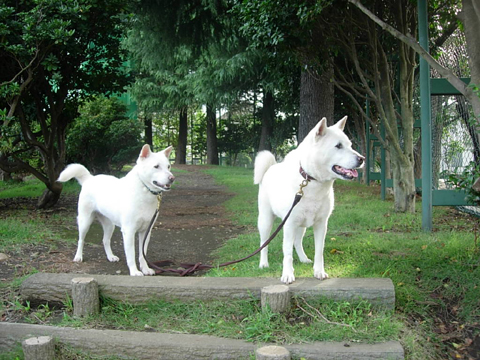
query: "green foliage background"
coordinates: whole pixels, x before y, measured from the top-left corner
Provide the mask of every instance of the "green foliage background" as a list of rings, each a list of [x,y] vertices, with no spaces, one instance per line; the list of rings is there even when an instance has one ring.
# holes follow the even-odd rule
[[[98,97],[92,101],[86,103],[79,109],[80,115],[74,122],[68,134],[66,142],[67,146],[67,156],[68,162],[81,163],[95,173],[108,173],[114,170],[118,170],[135,159],[141,149],[141,126],[139,122],[126,116],[126,106],[117,98]]]

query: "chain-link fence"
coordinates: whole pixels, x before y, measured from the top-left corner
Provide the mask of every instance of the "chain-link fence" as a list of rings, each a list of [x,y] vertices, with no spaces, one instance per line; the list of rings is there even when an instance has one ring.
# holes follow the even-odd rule
[[[478,164],[480,159],[480,149],[472,108],[463,95],[435,95],[431,97],[432,133],[432,153],[433,185],[434,189],[452,189],[455,185],[448,181],[449,177],[464,174],[473,168],[473,164]],[[442,48],[442,54],[439,58],[439,62],[453,71],[457,76],[466,78],[470,76],[464,37],[462,33],[458,31],[446,41]],[[480,207],[467,206],[460,209],[480,216]],[[439,78],[436,72],[432,71],[432,78]]]

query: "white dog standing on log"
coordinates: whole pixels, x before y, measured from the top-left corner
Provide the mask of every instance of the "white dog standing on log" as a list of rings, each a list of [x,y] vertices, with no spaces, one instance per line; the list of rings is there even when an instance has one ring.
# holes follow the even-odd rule
[[[258,206],[259,210],[258,227],[262,244],[268,239],[276,215],[283,219],[291,207],[295,196],[298,191],[303,180],[307,180],[309,185],[304,188],[304,196],[292,212],[283,229],[284,234],[283,245],[283,269],[281,279],[283,283],[289,284],[295,281],[293,262],[293,246],[301,262],[312,263],[304,252],[302,243],[306,228],[312,226],[314,231],[315,251],[313,268],[315,277],[321,280],[329,277],[324,268],[324,244],[328,220],[332,212],[334,204],[333,184],[336,179],[345,179],[349,180],[359,177],[355,169],[364,166],[364,157],[352,149],[352,144],[343,131],[347,117],[345,117],[332,126],[328,128],[325,117],[314,127],[298,147],[289,153],[281,163],[277,163],[272,153],[264,150],[258,154],[255,161],[254,183],[259,185]],[[268,246],[261,251],[259,268],[268,267]]]
[[[150,235],[144,242],[145,234],[157,207],[158,202],[157,197],[164,191],[169,191],[175,179],[171,172],[169,158],[172,148],[171,146],[158,153],[153,153],[148,145],[144,145],[137,160],[136,166],[124,177],[120,179],[113,176],[105,175],[94,176],[81,164],[71,164],[60,174],[58,181],[65,182],[75,177],[82,186],[78,203],[78,223],[79,237],[77,251],[73,261],[78,262],[83,262],[83,249],[85,237],[93,221],[96,217],[104,228],[103,243],[108,260],[112,262],[120,261],[112,252],[110,242],[115,226],[120,227],[122,232],[126,259],[131,276],[155,275],[155,271],[149,268],[143,254],[147,252]],[[141,272],[137,268],[135,258],[135,237],[138,233],[139,249],[139,263]]]

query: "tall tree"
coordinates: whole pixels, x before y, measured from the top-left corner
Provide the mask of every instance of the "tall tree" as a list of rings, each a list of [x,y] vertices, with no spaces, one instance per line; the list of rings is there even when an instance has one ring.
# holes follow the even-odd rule
[[[300,113],[298,133],[298,142],[303,141],[313,127],[318,123],[319,119],[326,117],[330,126],[334,121],[334,102],[333,79],[333,66],[329,66],[327,71],[318,72],[315,68],[306,66],[301,73],[300,98]]]
[[[164,109],[176,108],[181,112],[182,108],[196,104],[208,104],[214,107],[220,106],[219,95],[221,91],[215,91],[215,78],[210,78],[207,86],[205,82],[205,73],[211,73],[219,70],[215,59],[212,55],[212,51],[216,54],[229,49],[229,40],[223,33],[226,27],[225,16],[226,9],[224,2],[217,2],[200,0],[171,2],[166,0],[162,1],[155,1],[145,0],[140,2],[137,10],[138,20],[136,26],[129,39],[130,49],[135,55],[137,66],[162,94],[158,105]],[[207,140],[209,144],[210,161],[218,164],[218,155],[212,156],[213,152],[218,153],[216,146],[216,129],[210,121],[207,134]],[[181,153],[185,151],[186,142],[179,142],[183,149],[179,149]],[[137,82],[137,88],[144,87],[145,83]],[[223,94],[227,93],[223,88]]]
[[[453,71],[443,66],[424,49],[420,46],[415,37],[403,32],[390,24],[364,6],[359,0],[347,0],[356,6],[383,29],[398,39],[417,53],[434,69],[444,78],[446,78],[471,104],[474,112],[475,120],[477,127],[477,136],[480,140],[480,98],[480,32],[480,6],[477,0],[462,0],[462,10],[458,15],[464,26],[467,45],[468,59],[471,75],[471,81],[470,85],[466,85]],[[459,7],[450,5],[451,12],[456,11]]]
[[[298,68],[301,72],[300,95],[300,115],[297,140],[301,142],[311,129],[324,115],[332,122],[334,101],[332,80],[333,72],[326,61],[329,57],[325,39],[322,35],[324,22],[320,21],[320,15],[328,5],[330,1],[291,1],[281,2],[274,0],[255,0],[249,1],[237,2],[234,9],[243,23],[241,29],[245,37],[251,39],[250,46],[259,49],[266,49],[273,54],[290,54],[295,56]]]
[[[395,207],[397,211],[415,211],[414,157],[413,128],[414,75],[416,68],[416,54],[411,44],[399,39],[412,38],[417,34],[417,4],[404,0],[389,2],[373,0],[368,2],[369,10],[357,1],[348,0],[357,5],[366,16],[359,15],[357,7],[348,7],[346,14],[349,14],[348,26],[336,31],[337,39],[341,39],[339,46],[344,50],[351,62],[352,73],[339,68],[337,86],[350,95],[351,99],[357,103],[359,109],[363,109],[363,104],[358,101],[365,93],[373,105],[371,109],[373,129],[377,131],[377,136],[381,138],[375,117],[385,128],[384,147],[389,150],[394,187]],[[383,32],[371,19],[381,17],[388,20],[396,36]],[[355,79],[349,76],[355,73],[359,77]],[[447,25],[448,33],[451,34],[451,29]]]
[[[178,139],[175,157],[175,164],[186,164],[186,154],[188,130],[188,107],[184,107],[180,110],[179,117],[179,124]]]
[[[265,91],[263,95],[263,105],[261,117],[262,121],[261,133],[259,142],[258,151],[267,150],[272,151],[272,145],[271,141],[273,137],[274,124],[275,118],[275,111],[274,96],[271,91]]]
[[[206,107],[206,115],[207,149],[207,164],[214,165],[218,165],[219,161],[217,141],[216,132],[217,134],[217,127],[216,110],[213,106],[208,104]]]
[[[47,189],[37,204],[41,208],[50,207],[56,203],[63,187],[56,180],[65,163],[65,135],[68,124],[76,117],[78,105],[83,99],[96,94],[121,92],[128,81],[123,67],[125,53],[120,44],[128,23],[129,15],[124,2],[117,0],[83,1],[65,0],[27,0],[22,2],[6,0],[0,4],[1,35],[0,40],[0,62],[2,66],[0,73],[0,123],[2,143],[0,150],[0,168],[7,172],[21,171],[33,174],[45,184]]]

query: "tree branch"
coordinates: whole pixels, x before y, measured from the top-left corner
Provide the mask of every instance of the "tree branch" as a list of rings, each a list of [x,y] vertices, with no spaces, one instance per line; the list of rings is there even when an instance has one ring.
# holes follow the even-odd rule
[[[361,10],[366,15],[384,30],[386,31],[412,48],[416,52],[433,68],[443,77],[447,79],[461,94],[469,98],[471,94],[471,91],[465,83],[450,70],[441,65],[418,43],[416,39],[409,35],[405,35],[382,20],[365,7],[363,5],[359,0],[347,0]]]

